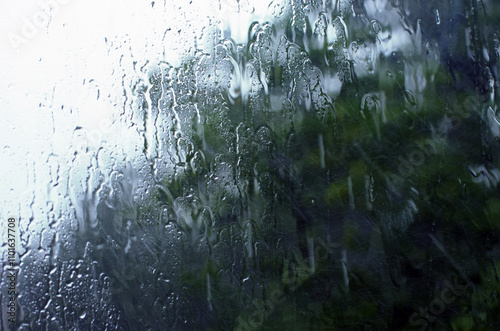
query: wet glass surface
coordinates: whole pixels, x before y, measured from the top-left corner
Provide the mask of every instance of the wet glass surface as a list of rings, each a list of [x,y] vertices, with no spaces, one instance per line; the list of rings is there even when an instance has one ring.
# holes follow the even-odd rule
[[[11,5],[1,26],[5,51],[0,66],[1,157],[0,204],[3,267],[1,280],[2,328],[6,330],[400,330],[492,330],[500,328],[499,310],[500,156],[500,117],[497,112],[500,10],[494,1],[321,0],[223,1],[105,3],[56,0],[31,6]]]

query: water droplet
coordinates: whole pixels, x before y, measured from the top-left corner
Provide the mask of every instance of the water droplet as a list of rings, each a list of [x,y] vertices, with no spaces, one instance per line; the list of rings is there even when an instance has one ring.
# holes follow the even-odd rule
[[[413,95],[411,91],[407,90],[404,91],[405,98],[408,103],[413,106],[416,106],[417,104],[415,96]]]
[[[372,20],[371,23],[371,27],[373,32],[376,34],[380,33],[382,30],[381,23],[376,20]]]

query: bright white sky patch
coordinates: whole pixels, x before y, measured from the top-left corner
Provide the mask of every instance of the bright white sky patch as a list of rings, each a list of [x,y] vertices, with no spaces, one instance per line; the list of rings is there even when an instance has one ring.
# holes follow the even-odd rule
[[[0,155],[2,174],[0,181],[0,218],[12,215],[28,217],[32,200],[43,205],[48,197],[46,184],[58,176],[47,165],[48,159],[63,166],[71,166],[72,154],[85,146],[97,149],[104,141],[110,146],[116,146],[130,157],[139,152],[140,136],[136,130],[129,130],[121,120],[125,101],[135,72],[132,64],[135,59],[140,67],[147,62],[167,61],[175,66],[179,64],[179,55],[187,51],[206,25],[219,24],[231,30],[233,38],[238,42],[246,42],[247,28],[255,17],[264,19],[268,1],[239,1],[241,14],[234,14],[239,5],[237,0],[208,1],[204,0],[180,1],[84,0],[41,0],[3,3],[0,13],[0,114]],[[221,24],[222,19],[227,19],[229,23]]]

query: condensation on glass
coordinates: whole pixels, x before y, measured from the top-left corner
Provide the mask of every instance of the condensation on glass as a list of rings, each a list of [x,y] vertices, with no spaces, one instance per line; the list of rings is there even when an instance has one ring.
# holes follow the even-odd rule
[[[317,0],[260,2],[221,0],[207,7],[199,1],[188,4],[146,2],[122,9],[106,5],[96,14],[102,21],[95,27],[100,40],[79,33],[80,22],[68,20],[86,6],[72,3],[51,10],[52,23],[19,48],[26,53],[42,41],[68,40],[64,54],[42,50],[36,71],[47,85],[20,86],[29,73],[23,72],[3,91],[6,110],[19,106],[23,119],[6,113],[3,154],[5,174],[1,218],[15,217],[18,221],[16,324],[7,320],[7,293],[2,292],[2,327],[23,330],[85,330],[304,329],[494,328],[498,302],[499,162],[500,120],[497,103],[500,12],[491,1],[343,1]],[[1,291],[8,289],[7,266],[4,262]],[[3,262],[8,260],[8,245],[3,245]],[[62,65],[68,70],[53,71]]]

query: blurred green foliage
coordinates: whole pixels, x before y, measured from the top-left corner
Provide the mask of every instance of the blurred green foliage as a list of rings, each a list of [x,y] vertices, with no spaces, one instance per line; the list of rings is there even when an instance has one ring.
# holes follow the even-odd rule
[[[361,0],[350,7],[333,7],[323,12],[318,1],[305,9],[302,20],[285,10],[275,23],[251,24],[248,45],[239,45],[228,39],[218,39],[211,54],[196,53],[180,68],[151,70],[150,89],[138,93],[149,93],[151,106],[159,109],[159,120],[169,127],[158,140],[174,171],[158,179],[156,196],[142,206],[125,211],[125,216],[144,226],[145,213],[160,213],[158,225],[173,225],[180,235],[179,259],[182,269],[176,285],[177,295],[188,301],[189,325],[196,329],[263,329],[330,330],[417,329],[490,330],[500,327],[498,315],[500,194],[498,189],[499,139],[492,127],[489,108],[496,109],[496,72],[497,50],[489,47],[485,35],[473,40],[467,48],[457,39],[463,31],[486,34],[496,24],[477,2],[456,5],[392,2],[391,14],[398,13],[400,22],[411,40],[410,51],[402,47],[389,54],[378,53],[383,34],[391,31],[391,25],[371,20]],[[454,296],[438,314],[424,316],[420,308],[433,309],[433,300],[439,299],[443,284],[457,280],[469,290]],[[360,46],[373,53],[371,60],[362,60],[353,49]],[[432,29],[457,29],[441,38]],[[323,20],[333,28],[335,37],[326,35],[332,31],[320,29]],[[441,28],[431,19],[439,6]],[[325,87],[332,82],[341,86],[337,93]],[[410,14],[408,6],[426,19]],[[175,102],[165,91],[177,93]],[[487,61],[482,52],[491,52]],[[274,300],[277,292],[282,300]]]

